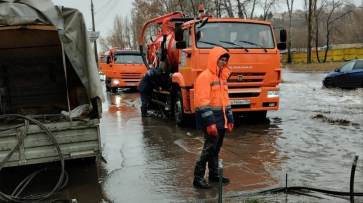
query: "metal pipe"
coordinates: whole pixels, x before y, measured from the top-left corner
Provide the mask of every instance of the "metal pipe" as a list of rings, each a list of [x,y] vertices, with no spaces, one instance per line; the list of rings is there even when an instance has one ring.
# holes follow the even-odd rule
[[[159,105],[161,105],[169,109],[171,108],[170,105],[167,104],[157,100],[153,99],[151,99],[151,101]]]
[[[355,155],[353,160],[351,172],[350,185],[350,202],[353,203],[354,203],[354,179],[355,171],[357,163],[358,157],[360,156]]]
[[[222,188],[223,184],[222,186],[223,170],[223,159],[219,159],[218,161],[219,173],[219,180],[218,195],[218,203],[222,203]]]

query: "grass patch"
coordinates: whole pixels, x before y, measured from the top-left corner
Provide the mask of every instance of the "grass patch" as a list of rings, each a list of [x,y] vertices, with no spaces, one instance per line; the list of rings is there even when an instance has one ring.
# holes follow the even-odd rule
[[[293,71],[332,71],[337,68],[346,63],[347,62],[328,62],[326,63],[313,63],[309,64],[299,63],[286,64],[282,64],[282,68],[286,68]]]

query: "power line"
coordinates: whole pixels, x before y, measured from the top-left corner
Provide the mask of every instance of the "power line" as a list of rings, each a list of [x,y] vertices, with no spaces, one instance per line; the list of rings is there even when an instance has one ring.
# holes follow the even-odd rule
[[[111,4],[111,5],[105,14],[105,16],[104,14],[101,18],[96,24],[97,25],[103,21],[116,6],[118,4],[119,0],[117,0],[112,3],[114,4]]]
[[[109,4],[111,0],[109,0],[102,8],[95,12],[95,14],[96,14],[108,5],[108,2]]]

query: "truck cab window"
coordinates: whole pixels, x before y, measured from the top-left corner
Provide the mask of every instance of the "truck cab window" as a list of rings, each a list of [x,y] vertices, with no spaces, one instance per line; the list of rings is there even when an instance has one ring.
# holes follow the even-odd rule
[[[184,30],[183,33],[183,41],[185,41],[187,45],[187,48],[192,46],[192,41],[191,34],[190,30]]]
[[[115,55],[114,60],[116,65],[117,64],[143,64],[143,61],[141,55]]]
[[[107,63],[107,56],[101,56],[101,63]]]
[[[196,45],[199,48],[211,48],[215,45],[204,43],[202,42],[207,42],[216,44],[221,45],[226,48],[236,48],[236,45],[225,43],[223,42],[229,42],[241,45],[245,48],[252,49],[261,49],[261,46],[267,49],[271,49],[275,48],[274,44],[275,44],[270,25],[261,24],[247,23],[237,22],[233,23],[217,22],[210,22],[201,28],[195,28],[196,32],[204,33],[199,37],[201,38],[196,37]],[[240,42],[244,40],[246,42]],[[197,37],[198,33],[196,33]]]

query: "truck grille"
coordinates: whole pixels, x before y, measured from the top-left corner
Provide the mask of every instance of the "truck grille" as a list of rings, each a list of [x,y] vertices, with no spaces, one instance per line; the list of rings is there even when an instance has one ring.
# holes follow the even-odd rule
[[[253,97],[257,97],[261,94],[259,93],[229,93],[229,98],[240,98]]]
[[[258,82],[263,82],[264,76],[265,78],[265,73],[232,73],[232,74],[228,80],[228,82],[233,83],[240,83],[247,82],[251,83]]]
[[[123,78],[139,78],[137,79],[141,78],[141,73],[120,73],[122,79]]]
[[[248,105],[233,105],[232,104],[231,109],[247,109],[251,108],[250,104],[246,104]]]

